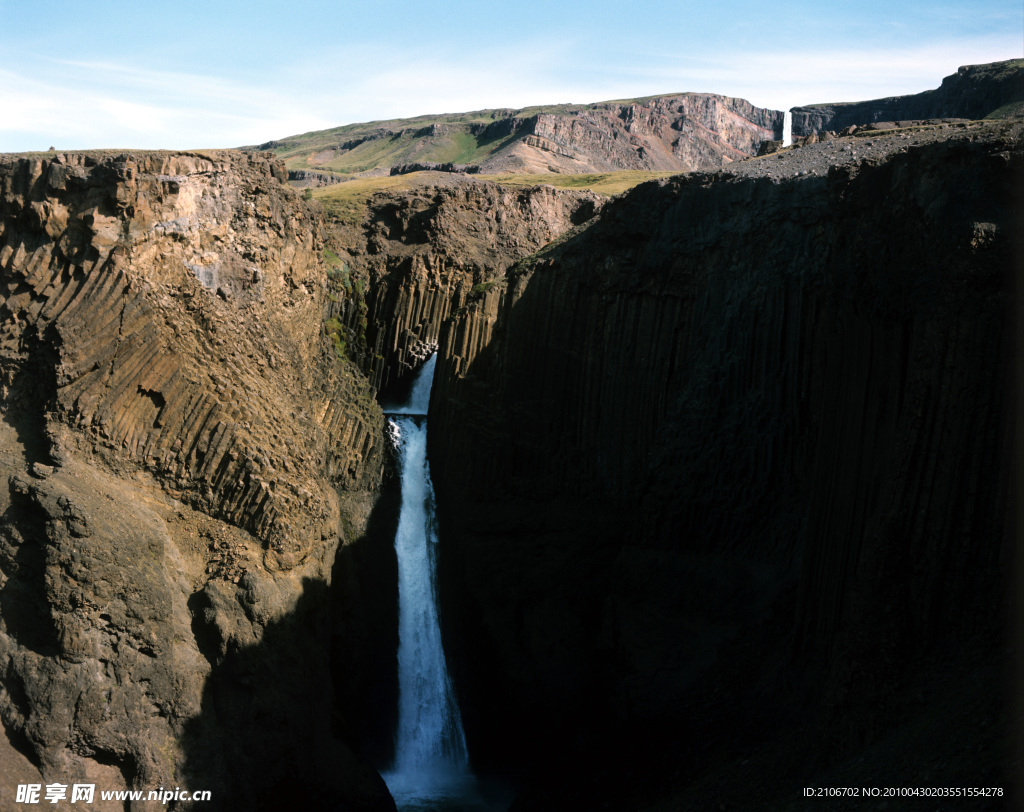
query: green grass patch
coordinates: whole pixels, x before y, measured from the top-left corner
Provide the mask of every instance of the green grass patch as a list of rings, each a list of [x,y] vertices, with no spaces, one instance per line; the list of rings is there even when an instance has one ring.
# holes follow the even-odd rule
[[[669,171],[654,171],[624,170],[615,172],[586,174],[543,174],[521,175],[512,174],[494,175],[480,175],[481,179],[489,180],[505,186],[524,187],[544,184],[567,189],[588,190],[601,194],[612,196],[620,194],[641,183],[651,180],[673,176],[681,173]]]
[[[986,115],[984,120],[994,120],[1007,118],[1024,115],[1024,99],[1004,105]]]
[[[326,321],[325,326],[329,337],[333,345],[336,358],[340,361],[344,361],[348,360],[347,344],[344,339],[344,327],[336,317],[332,317]]]
[[[494,279],[474,285],[469,294],[469,298],[473,299],[481,297],[489,291],[489,290],[502,281],[501,279]]]
[[[365,213],[367,201],[374,193],[384,190],[409,190],[425,184],[420,177],[425,173],[411,173],[406,175],[359,178],[334,185],[315,189],[313,195],[315,199],[320,201],[329,220],[351,225],[357,225]]]

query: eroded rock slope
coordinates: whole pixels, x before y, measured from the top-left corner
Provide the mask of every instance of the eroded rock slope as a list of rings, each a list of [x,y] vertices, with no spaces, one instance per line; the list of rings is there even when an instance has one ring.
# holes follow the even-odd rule
[[[756,107],[745,100],[708,93],[680,93],[661,96],[586,104],[564,104],[518,109],[498,109],[351,125],[265,143],[259,149],[272,149],[284,157],[296,180],[317,185],[334,177],[386,174],[393,169],[433,166],[454,171],[476,170],[485,173],[572,173],[623,170],[669,170],[712,169],[755,154],[763,141],[782,138],[783,113]],[[313,169],[315,178],[299,174]]]
[[[0,381],[2,387],[0,533],[0,718],[11,742],[48,781],[96,780],[100,787],[210,789],[218,808],[254,808],[281,784],[302,784],[314,796],[327,793],[355,808],[388,808],[391,801],[378,778],[338,740],[331,726],[327,586],[345,522],[357,526],[364,494],[377,486],[382,465],[381,415],[366,381],[334,357],[325,338],[321,215],[284,184],[284,167],[262,155],[223,153],[55,154],[0,159]]]
[[[746,101],[712,94],[690,93],[641,100],[631,103],[606,103],[591,105],[567,116],[543,113],[524,119],[515,130],[515,139],[480,162],[482,173],[592,172],[627,169],[684,171],[715,168],[756,154],[759,144],[781,134],[782,118],[780,112],[757,108]]]

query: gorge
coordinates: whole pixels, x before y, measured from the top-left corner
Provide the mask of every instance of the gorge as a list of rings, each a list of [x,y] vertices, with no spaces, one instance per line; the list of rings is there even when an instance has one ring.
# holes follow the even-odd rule
[[[546,185],[510,189],[481,175],[431,174],[412,190],[376,192],[354,222],[326,223],[320,206],[287,185],[284,163],[264,151],[55,153],[0,157],[0,469],[0,776],[0,809],[18,782],[82,781],[122,788],[186,787],[212,791],[213,804],[170,804],[170,809],[396,809],[382,774],[401,759],[399,568],[394,546],[404,502],[381,403],[404,401],[411,379],[436,352],[426,453],[436,492],[441,627],[473,772],[517,786],[511,809],[796,809],[806,786],[998,786],[1002,796],[949,800],[948,808],[1013,808],[1020,754],[1013,746],[1021,710],[1012,700],[1019,649],[1019,488],[1024,129],[1021,117],[809,133],[795,110],[793,148],[643,184],[616,198]],[[830,798],[831,809],[863,809],[863,798]],[[137,800],[131,810],[169,808]]]

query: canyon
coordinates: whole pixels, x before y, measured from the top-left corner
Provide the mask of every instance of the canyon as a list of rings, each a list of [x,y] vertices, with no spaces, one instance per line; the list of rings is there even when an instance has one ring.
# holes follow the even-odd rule
[[[394,810],[380,773],[392,758],[397,689],[397,478],[380,401],[398,396],[427,358],[437,353],[428,438],[440,534],[438,571],[444,639],[473,769],[517,785],[513,810],[794,808],[806,786],[999,786],[999,797],[949,800],[949,808],[1007,808],[1018,797],[1020,708],[1011,701],[1019,600],[1020,302],[1017,278],[1024,256],[1024,119],[925,121],[980,117],[958,108],[886,108],[893,125],[838,135],[838,112],[793,119],[800,146],[750,158],[781,129],[781,113],[753,111],[709,94],[686,94],[535,123],[507,164],[531,172],[548,139],[619,149],[655,168],[708,168],[640,185],[617,198],[545,185],[511,189],[480,176],[438,171],[412,190],[376,192],[353,220],[327,222],[320,206],[286,184],[289,167],[270,151],[51,153],[0,158],[0,718],[0,808],[20,782],[87,781],[106,787],[210,789],[215,803],[170,808]],[[697,132],[678,150],[624,141],[600,116],[663,134],[684,107],[689,119],[733,121],[734,146]],[[1020,99],[1014,89],[986,95],[988,112]],[[832,809],[862,808],[863,798],[834,799]],[[890,120],[857,112],[859,126]]]

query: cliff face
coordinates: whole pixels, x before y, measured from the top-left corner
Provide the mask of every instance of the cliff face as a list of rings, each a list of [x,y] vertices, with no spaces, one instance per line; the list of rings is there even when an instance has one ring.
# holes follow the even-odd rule
[[[761,777],[793,785],[889,730],[911,676],[959,648],[983,651],[982,662],[999,663],[1003,567],[1009,553],[1008,507],[1010,396],[1006,371],[1012,344],[1007,310],[1012,252],[1021,250],[1013,200],[1024,161],[1019,124],[836,141],[749,162],[730,174],[694,175],[644,185],[607,205],[591,225],[515,269],[445,326],[431,407],[431,465],[438,491],[451,615],[459,617],[467,640],[462,684],[468,733],[483,754],[559,765],[582,752],[596,798],[618,777],[633,788],[659,770],[656,753],[670,752],[679,785],[734,757],[738,764],[766,740],[785,753]],[[976,695],[1000,695],[1002,678],[996,668]],[[537,805],[569,801],[552,774],[552,795]],[[744,802],[765,797],[762,784]],[[984,767],[1000,778],[997,758]],[[985,725],[1000,717],[990,706]]]
[[[755,107],[744,100],[708,94],[685,94],[625,104],[609,103],[594,105],[571,115],[540,114],[526,119],[516,130],[516,140],[496,151],[481,163],[481,171],[491,173],[595,172],[627,169],[683,171],[714,168],[754,155],[762,142],[781,135],[782,117],[780,113]]]
[[[346,241],[345,258],[355,272],[368,278],[367,340],[373,357],[371,379],[384,389],[417,367],[436,347],[443,322],[469,299],[489,287],[514,262],[540,249],[573,226],[592,217],[601,208],[603,197],[589,193],[560,190],[547,186],[513,190],[484,182],[460,182],[454,178],[448,184],[422,188],[408,194],[382,192],[374,196],[358,234]]]
[[[960,67],[957,73],[944,78],[939,88],[916,94],[857,102],[799,107],[793,108],[793,136],[801,137],[828,130],[839,131],[852,125],[863,125],[876,122],[908,121],[945,118],[981,119],[1008,105],[1024,103],[1024,59]]]
[[[0,384],[3,392],[0,443],[5,481],[0,520],[0,718],[9,737],[48,781],[94,780],[148,789],[180,785],[213,790],[215,802],[250,804],[282,782],[306,776],[313,787],[330,785],[357,808],[387,807],[389,799],[378,779],[335,739],[329,723],[330,678],[326,654],[296,668],[312,651],[327,650],[327,587],[345,516],[338,493],[353,501],[380,481],[383,419],[367,384],[325,350],[321,215],[283,184],[284,167],[260,155],[145,153],[114,155],[61,154],[0,160]]]
[[[1001,576],[1008,563],[1013,403],[1005,371],[1011,356],[1012,257],[1021,257],[1021,123],[931,127],[838,139],[641,187],[614,201],[546,187],[516,190],[456,178],[404,195],[380,193],[326,266],[321,215],[283,184],[284,167],[265,156],[228,153],[72,155],[0,159],[0,524],[0,768],[67,783],[213,790],[216,807],[389,809],[384,784],[344,742],[355,735],[385,758],[394,646],[393,528],[374,496],[383,476],[383,421],[372,387],[389,387],[438,346],[430,450],[441,521],[443,606],[470,744],[478,765],[534,771],[519,808],[751,807],[768,792],[787,799],[810,777],[855,775],[866,785],[902,785],[927,766],[952,786],[999,785],[1000,681]],[[699,121],[709,128],[707,156],[741,153],[780,121],[718,97],[686,96],[606,109],[625,134],[608,142],[584,120],[533,118],[531,137],[639,155]],[[357,343],[372,382],[344,360],[340,329]],[[912,741],[912,772],[884,759],[900,736]],[[851,752],[878,772],[841,771]],[[483,137],[509,136],[526,121],[510,120]]]

